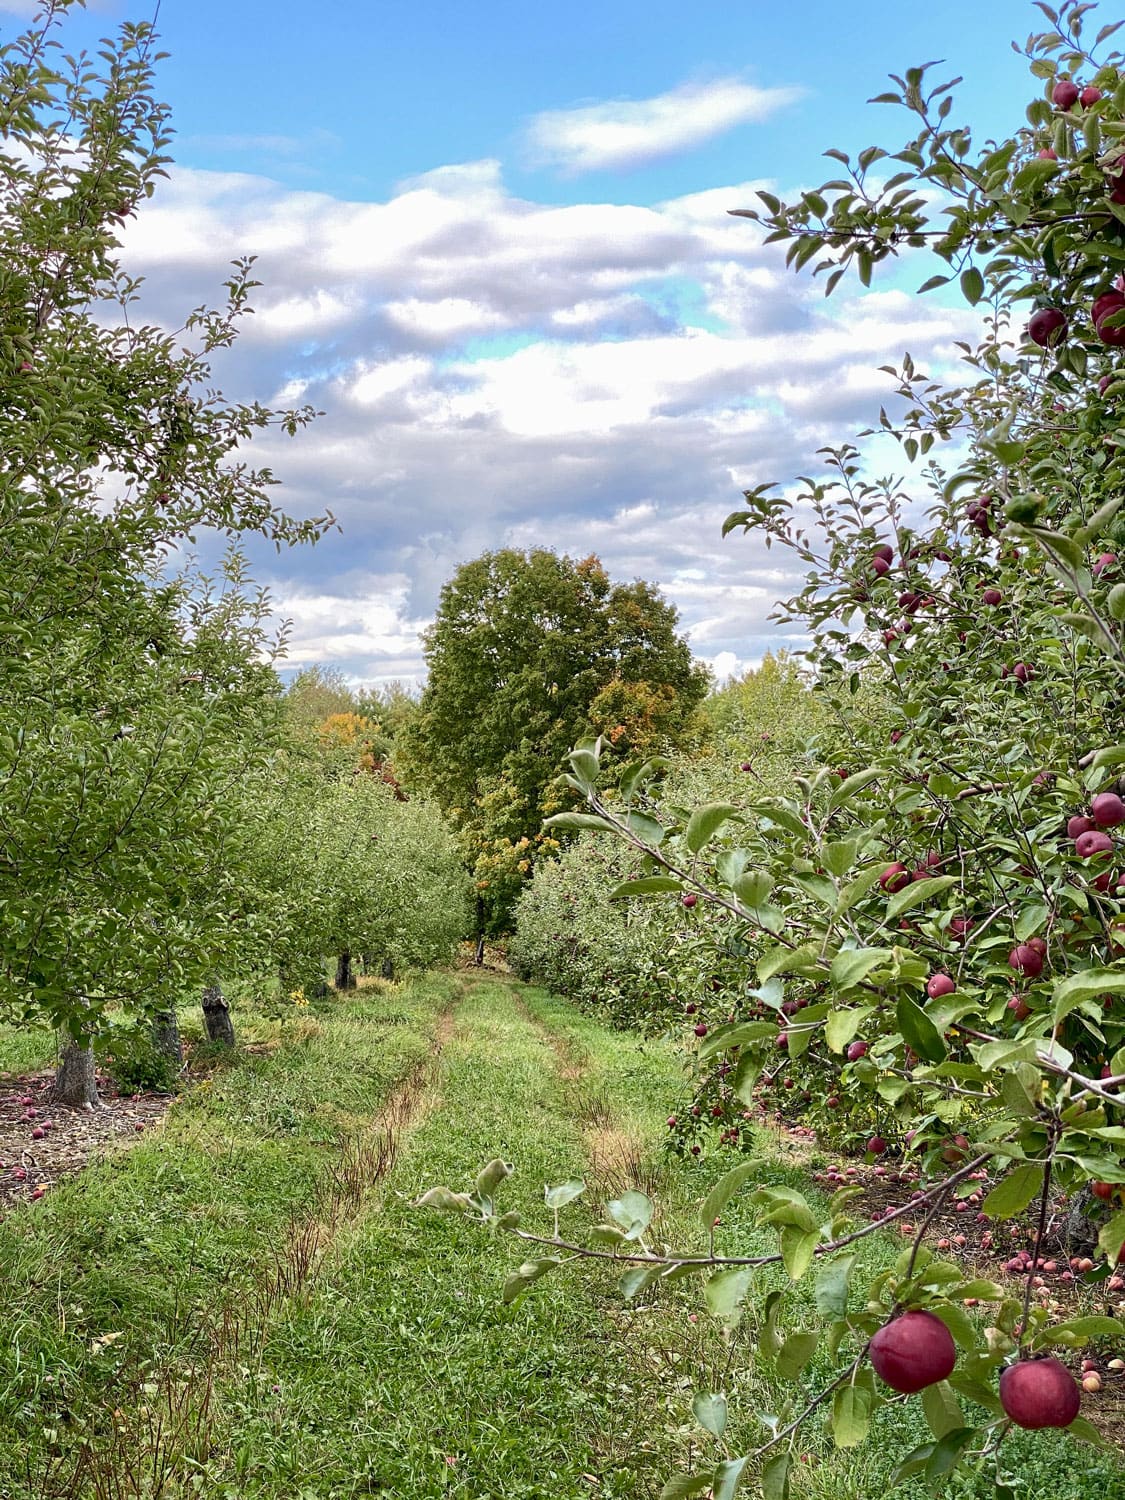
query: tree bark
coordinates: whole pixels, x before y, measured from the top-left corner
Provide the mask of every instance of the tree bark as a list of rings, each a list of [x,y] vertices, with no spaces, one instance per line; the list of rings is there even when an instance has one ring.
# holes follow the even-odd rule
[[[151,1038],[154,1049],[168,1060],[170,1071],[180,1072],[184,1064],[183,1049],[175,1010],[171,1008],[157,1012],[153,1017],[151,1024]]]
[[[202,999],[202,1006],[206,1033],[209,1041],[230,1048],[235,1047],[235,1034],[229,1009],[217,981],[204,988]]]
[[[386,957],[382,962],[381,969],[381,977],[388,981],[393,980],[394,976],[394,966],[393,961],[390,957]]]
[[[335,980],[335,986],[337,990],[344,990],[356,988],[356,980],[351,968],[351,957],[350,950],[344,948],[339,955]]]
[[[476,918],[477,936],[475,956],[475,963],[478,967],[483,965],[485,949],[485,910],[483,898],[479,893],[476,898]]]
[[[72,1107],[93,1109],[102,1106],[96,1083],[94,1051],[92,1040],[80,1046],[63,1026],[59,1033],[60,1049],[53,1094],[56,1101]]]

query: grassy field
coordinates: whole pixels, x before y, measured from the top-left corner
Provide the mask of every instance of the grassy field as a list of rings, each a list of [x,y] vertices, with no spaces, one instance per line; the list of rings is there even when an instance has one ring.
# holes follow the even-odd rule
[[[639,1186],[660,1200],[660,1238],[691,1246],[697,1202],[730,1160],[682,1164],[661,1157],[664,1119],[682,1086],[678,1060],[666,1046],[608,1030],[553,998],[497,977],[442,975],[332,998],[262,1027],[232,1063],[178,1101],[161,1130],[0,1222],[0,1496],[29,1499],[212,1496],[225,1500],[348,1500],[367,1495],[532,1500],[655,1496],[669,1472],[714,1457],[715,1442],[691,1420],[692,1391],[724,1389],[731,1395],[733,1452],[761,1441],[755,1412],[776,1410],[780,1395],[756,1367],[749,1331],[728,1335],[704,1315],[698,1288],[684,1283],[653,1301],[622,1304],[612,1267],[564,1266],[513,1307],[500,1304],[502,1282],[522,1257],[516,1246],[452,1218],[413,1208],[414,1197],[437,1182],[459,1189],[494,1155],[516,1164],[502,1200],[546,1231],[543,1184],[583,1175],[588,1189],[564,1220],[580,1227],[625,1187]],[[884,1409],[874,1441],[857,1453],[838,1453],[815,1424],[800,1449],[793,1500],[848,1500],[881,1494],[894,1459],[926,1436],[914,1403]],[[1125,1497],[1118,1463],[1057,1435],[1019,1435],[1022,1492],[1051,1500]],[[807,1187],[806,1165],[794,1150],[761,1132],[761,1181]],[[724,1247],[772,1249],[735,1209],[724,1214]],[[31,1067],[27,1047],[0,1036],[2,1065]],[[968,1478],[943,1493],[978,1500],[995,1492]],[[803,1286],[788,1301],[793,1322],[809,1312]],[[887,1242],[873,1236],[863,1254],[885,1258]],[[824,1369],[805,1372],[811,1391]]]

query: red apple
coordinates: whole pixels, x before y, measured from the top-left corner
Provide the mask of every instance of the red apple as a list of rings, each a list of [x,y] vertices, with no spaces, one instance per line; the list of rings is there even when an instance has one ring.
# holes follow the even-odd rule
[[[999,1387],[1000,1401],[1007,1416],[1018,1426],[1031,1430],[1053,1427],[1068,1427],[1078,1414],[1082,1398],[1079,1389],[1069,1370],[1057,1358],[1023,1360],[1006,1368],[1000,1376]]]
[[[990,606],[994,607],[1000,604],[1003,599],[1002,591],[994,587],[990,587],[983,590],[981,597],[984,604]]]
[[[690,909],[694,907],[697,903],[698,897],[693,893],[689,892],[682,897],[682,904],[685,908]]]
[[[1037,978],[1042,972],[1044,964],[1044,956],[1029,944],[1019,944],[1010,952],[1008,962],[1010,967],[1026,977]]]
[[[910,875],[902,861],[897,861],[885,868],[879,878],[879,884],[883,890],[892,893],[899,891],[910,883]]]
[[[1029,320],[1027,332],[1031,340],[1041,347],[1052,347],[1064,341],[1068,331],[1068,320],[1058,308],[1044,307],[1035,312]]]
[[[869,1154],[880,1155],[886,1151],[886,1142],[880,1135],[876,1135],[869,1139],[866,1149]]]
[[[857,1040],[849,1044],[846,1053],[847,1061],[853,1062],[858,1060],[865,1056],[868,1050],[868,1045],[866,1042]]]
[[[1103,792],[1094,797],[1091,803],[1090,812],[1093,821],[1101,828],[1115,827],[1125,822],[1125,801],[1114,792]]]
[[[1074,815],[1067,822],[1067,836],[1074,841],[1082,834],[1096,828],[1093,820],[1083,815]]]
[[[1112,838],[1104,832],[1093,830],[1089,830],[1079,835],[1075,842],[1075,852],[1080,858],[1087,859],[1093,857],[1112,853],[1115,847]]]
[[[954,992],[956,988],[956,983],[949,975],[942,973],[932,975],[926,986],[927,994],[932,1000]]]
[[[949,1377],[956,1365],[956,1348],[950,1331],[937,1315],[923,1310],[904,1313],[879,1329],[870,1341],[869,1350],[872,1365],[877,1375],[895,1391],[912,1394]]]
[[[1007,1002],[1007,1009],[1013,1013],[1017,1020],[1023,1021],[1032,1013],[1023,996],[1013,996],[1013,998]]]
[[[1092,566],[1093,575],[1100,577],[1102,573],[1115,565],[1117,561],[1117,555],[1111,552],[1101,553]],[[1107,382],[1118,377],[1110,376],[1104,378]]]
[[[1056,107],[1064,111],[1069,111],[1080,100],[1080,92],[1076,84],[1069,80],[1063,79],[1055,83],[1052,91],[1051,98]]]
[[[1094,86],[1090,85],[1082,89],[1079,97],[1079,101],[1084,108],[1088,108],[1097,103],[1103,96],[1101,90]]]
[[[1038,159],[1054,161],[1058,160],[1057,154],[1054,149],[1049,147],[1040,150],[1037,154]]]

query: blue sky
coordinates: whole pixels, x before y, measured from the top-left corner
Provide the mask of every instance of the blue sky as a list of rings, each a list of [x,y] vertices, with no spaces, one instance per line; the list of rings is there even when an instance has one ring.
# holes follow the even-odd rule
[[[943,57],[943,77],[965,74],[958,113],[981,136],[1011,133],[1033,87],[1010,41],[1040,27],[1030,0],[938,0],[927,6],[806,0],[573,0],[565,6],[434,1],[162,0],[160,86],[176,127],[172,181],[124,232],[123,262],[146,277],[149,316],[170,325],[218,287],[233,256],[255,252],[263,286],[242,344],[217,370],[230,397],[312,402],[327,415],[293,444],[269,437],[254,447],[284,481],[282,499],[300,512],[332,507],[344,529],[311,551],[253,557],[292,626],[292,661],[322,661],[364,681],[420,677],[419,632],[456,564],[492,546],[545,545],[580,556],[597,550],[616,576],[651,578],[677,603],[695,650],[722,672],[756,661],[776,638],[765,617],[792,580],[751,541],[718,538],[722,520],[748,484],[808,471],[816,448],[866,426],[888,389],[874,368],[910,351],[940,367],[972,324],[962,309],[911,296],[913,269],[824,303],[818,288],[789,274],[748,223],[726,216],[766,184],[786,193],[829,176],[824,148],[902,143],[907,117],[863,102],[906,66]],[[152,6],[94,0],[63,33],[73,49]],[[0,0],[0,35],[11,35],[29,0]]]

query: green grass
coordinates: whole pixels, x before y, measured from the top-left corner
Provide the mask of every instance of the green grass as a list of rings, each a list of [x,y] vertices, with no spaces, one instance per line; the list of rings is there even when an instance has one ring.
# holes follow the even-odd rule
[[[0,1495],[40,1494],[36,1487],[20,1488],[25,1462],[39,1476],[65,1463],[87,1433],[101,1433],[106,1403],[121,1402],[140,1383],[198,1357],[203,1317],[233,1325],[249,1292],[269,1269],[289,1226],[312,1203],[357,1121],[375,1112],[393,1085],[428,1056],[438,1013],[454,989],[452,980],[439,979],[407,992],[331,1001],[296,1018],[279,1046],[240,1055],[172,1108],[163,1130],[105,1159],[54,1190],[40,1203],[10,1215],[0,1227]],[[266,1021],[253,1045],[264,1048],[263,1034],[278,1042],[282,1024]],[[357,1067],[359,1038],[366,1044]]]
[[[654,1497],[668,1474],[714,1460],[715,1444],[690,1418],[693,1391],[725,1389],[732,1399],[731,1452],[748,1451],[763,1440],[758,1418],[793,1393],[757,1361],[750,1319],[730,1336],[704,1314],[698,1283],[685,1282],[625,1305],[613,1267],[586,1262],[553,1271],[512,1308],[499,1301],[505,1277],[530,1250],[453,1217],[415,1209],[412,1199],[435,1183],[462,1189],[497,1154],[517,1167],[498,1195],[531,1228],[550,1231],[542,1185],[584,1174],[588,1192],[564,1211],[563,1227],[580,1232],[624,1186],[639,1185],[657,1196],[659,1239],[687,1250],[702,1245],[697,1204],[735,1155],[683,1162],[664,1157],[665,1119],[684,1087],[679,1058],[667,1044],[609,1030],[556,998],[504,980],[432,975],[409,985],[329,1001],[273,1019],[244,1017],[248,1048],[174,1106],[164,1131],[97,1165],[0,1225],[0,1496],[33,1500],[144,1494],[240,1500],[352,1500],[356,1497],[502,1497],[506,1500]],[[792,1500],[851,1500],[883,1494],[895,1460],[927,1436],[916,1401],[882,1408],[872,1441],[856,1452],[838,1452],[815,1418],[799,1442]],[[1046,1500],[1124,1500],[1119,1464],[1059,1435],[1020,1434],[1006,1448],[1027,1494]],[[403,1130],[390,1174],[360,1185],[384,1101],[429,1058],[442,1011],[453,1001],[455,1023]],[[757,1132],[761,1182],[795,1185],[823,1208],[804,1167],[770,1132]],[[718,1246],[734,1254],[774,1250],[775,1244],[736,1203],[724,1213]],[[793,1288],[772,1268],[759,1273],[757,1288],[784,1287],[785,1327],[816,1321],[808,1281]],[[903,1243],[880,1232],[861,1242],[857,1286]],[[102,1472],[66,1488],[84,1439],[98,1456]],[[966,1476],[940,1492],[957,1500],[985,1500],[993,1486]],[[809,1395],[823,1383],[830,1366],[818,1356],[802,1378]],[[333,1211],[332,1182],[351,1184],[348,1212]]]

